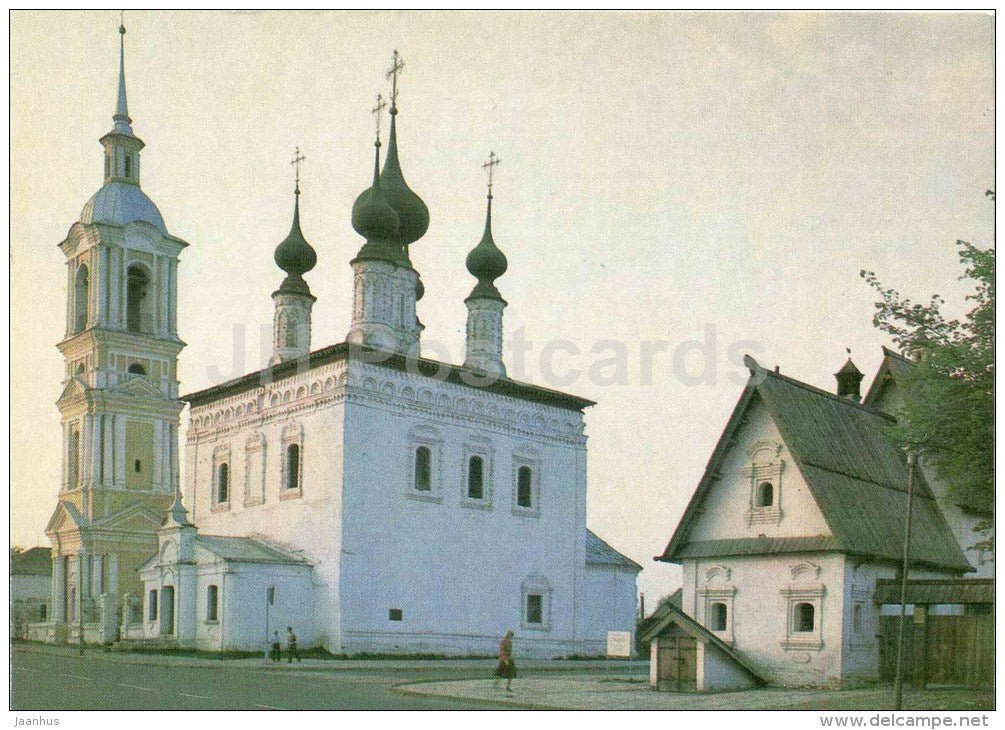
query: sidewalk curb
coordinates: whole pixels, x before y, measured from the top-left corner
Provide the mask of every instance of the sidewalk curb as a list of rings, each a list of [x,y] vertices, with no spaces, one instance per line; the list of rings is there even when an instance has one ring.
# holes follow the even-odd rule
[[[517,701],[511,701],[503,699],[475,697],[464,695],[438,693],[413,689],[425,684],[442,684],[445,680],[425,680],[404,682],[392,685],[390,691],[397,694],[421,696],[443,699],[450,699],[489,704],[496,706],[517,709],[544,711],[579,711],[581,708]]]

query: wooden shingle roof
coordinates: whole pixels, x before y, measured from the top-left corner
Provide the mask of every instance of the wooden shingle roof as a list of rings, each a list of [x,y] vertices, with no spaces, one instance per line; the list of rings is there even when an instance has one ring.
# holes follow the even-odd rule
[[[710,460],[705,473],[664,553],[656,559],[670,562],[707,555],[741,555],[829,550],[880,559],[899,560],[902,554],[902,530],[907,504],[907,471],[904,454],[888,436],[895,419],[872,408],[765,369],[749,357],[745,359],[752,375]],[[755,399],[764,403],[834,537],[689,541],[689,534],[745,414]],[[913,563],[965,573],[971,569],[919,469],[915,473],[915,493],[911,553]]]

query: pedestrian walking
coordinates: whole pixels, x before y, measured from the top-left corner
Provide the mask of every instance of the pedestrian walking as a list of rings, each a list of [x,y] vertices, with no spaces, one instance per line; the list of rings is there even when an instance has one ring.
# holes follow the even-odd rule
[[[500,679],[506,678],[506,691],[512,693],[511,685],[512,679],[516,677],[516,669],[512,653],[512,639],[515,634],[511,631],[507,631],[500,643],[499,648],[499,663],[494,673],[494,686],[498,688]]]
[[[278,630],[274,630],[273,636],[271,642],[270,653],[270,657],[273,662],[281,662],[281,641]]]
[[[298,663],[301,661],[298,651],[297,644],[297,638],[291,627],[287,627],[288,663],[292,663],[294,657]]]

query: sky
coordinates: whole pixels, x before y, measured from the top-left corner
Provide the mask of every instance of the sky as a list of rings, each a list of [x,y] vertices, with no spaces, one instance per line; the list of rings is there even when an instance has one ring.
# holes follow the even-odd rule
[[[233,12],[126,12],[126,71],[133,130],[144,142],[141,185],[162,212],[170,233],[189,242],[178,269],[181,392],[191,392],[260,367],[271,346],[272,294],[283,277],[271,258],[292,220],[292,151],[303,150],[301,223],[320,260],[306,277],[314,294],[313,347],[342,342],[351,323],[351,259],[362,242],[350,226],[350,206],[372,177],[373,105],[395,48],[406,62],[399,83],[399,147],[405,178],[431,209],[429,231],[410,251],[427,291],[419,306],[426,355],[462,362],[467,296],[474,282],[463,262],[483,233],[486,179],[482,164],[492,150],[500,157],[493,193],[493,234],[510,267],[497,284],[506,300],[505,331],[532,345],[522,368],[506,353],[511,375],[598,401],[588,411],[588,526],[644,567],[639,584],[649,606],[679,585],[679,570],[653,561],[669,540],[743,386],[742,354],[827,390],[849,347],[869,382],[889,341],[871,325],[875,296],[858,274],[865,268],[912,298],[943,294],[951,314],[965,310],[954,241],[993,242],[993,208],[983,193],[993,186],[993,21],[988,14],[825,13]],[[57,246],[103,179],[101,136],[111,128],[118,68],[118,12],[18,11],[11,13],[11,543],[41,546],[58,491],[62,359],[55,347],[65,330],[65,261]]]

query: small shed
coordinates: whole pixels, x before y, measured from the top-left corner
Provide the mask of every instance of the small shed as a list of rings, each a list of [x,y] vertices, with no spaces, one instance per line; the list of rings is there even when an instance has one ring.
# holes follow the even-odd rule
[[[734,649],[673,605],[667,604],[659,621],[648,628],[642,638],[651,644],[650,665],[650,686],[655,690],[679,692],[729,691],[753,688],[765,683],[756,669]]]

